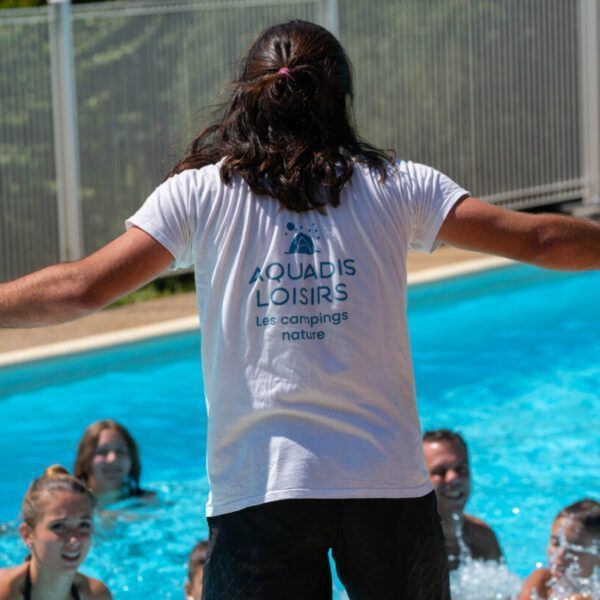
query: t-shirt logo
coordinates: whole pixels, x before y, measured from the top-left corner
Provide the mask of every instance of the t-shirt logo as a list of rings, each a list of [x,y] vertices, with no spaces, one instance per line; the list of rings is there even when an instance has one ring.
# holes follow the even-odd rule
[[[302,232],[298,232],[296,225],[289,221],[286,226],[288,232],[284,233],[287,237],[289,231],[290,233],[297,232],[289,246],[289,250],[284,254],[304,254],[311,255],[320,251],[316,247],[314,239],[306,233]],[[307,231],[315,234],[319,233],[314,224]],[[320,240],[320,237],[315,238]],[[300,227],[302,230],[303,226]]]
[[[280,246],[274,257],[255,267],[248,282],[251,287],[254,307],[258,311],[253,316],[256,327],[281,336],[281,341],[323,340],[331,329],[324,325],[339,326],[350,319],[349,311],[342,310],[349,297],[348,279],[356,275],[356,262],[354,258],[329,256],[326,248],[324,256],[317,246],[320,240],[319,230],[313,221],[302,226],[287,221],[283,234],[290,239],[288,250]],[[301,255],[294,258],[284,258],[279,252],[285,255]]]

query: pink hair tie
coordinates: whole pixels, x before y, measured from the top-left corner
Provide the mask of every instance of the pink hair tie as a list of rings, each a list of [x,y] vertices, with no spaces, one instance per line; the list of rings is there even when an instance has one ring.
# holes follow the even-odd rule
[[[281,67],[278,71],[278,75],[282,75],[290,79],[293,79],[293,77],[290,72],[289,68],[285,67]]]

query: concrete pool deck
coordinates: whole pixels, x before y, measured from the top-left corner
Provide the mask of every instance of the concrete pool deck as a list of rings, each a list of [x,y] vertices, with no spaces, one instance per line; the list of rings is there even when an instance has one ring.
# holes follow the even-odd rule
[[[194,292],[190,292],[108,309],[76,321],[54,326],[29,329],[14,329],[0,330],[0,366],[116,344],[143,338],[194,329],[198,323]],[[447,247],[442,247],[432,255],[409,254],[409,284],[423,283],[502,265],[510,261]]]

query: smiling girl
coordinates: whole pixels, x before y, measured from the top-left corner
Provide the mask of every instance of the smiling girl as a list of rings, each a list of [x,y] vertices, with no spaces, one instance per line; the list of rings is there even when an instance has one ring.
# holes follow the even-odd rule
[[[126,428],[112,419],[105,419],[93,423],[86,429],[79,443],[74,469],[74,475],[88,486],[93,492],[100,504],[105,504],[131,498],[140,498],[149,499],[155,497],[155,493],[140,489],[141,463],[137,444]]]
[[[113,596],[102,582],[78,573],[77,570],[89,552],[93,527],[92,518],[95,502],[93,494],[85,485],[73,477],[61,466],[55,465],[48,468],[43,475],[32,482],[24,498],[22,508],[23,522],[18,529],[30,553],[24,563],[16,567],[0,570],[0,600],[110,600]]]

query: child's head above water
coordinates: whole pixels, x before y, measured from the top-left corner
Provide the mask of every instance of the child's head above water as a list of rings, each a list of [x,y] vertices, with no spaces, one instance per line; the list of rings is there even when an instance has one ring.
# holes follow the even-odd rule
[[[553,576],[560,577],[568,573],[578,577],[589,578],[592,574],[595,567],[600,568],[600,503],[591,499],[584,499],[570,505],[560,511],[553,522],[551,536],[548,548],[549,565]]]
[[[93,423],[86,429],[79,443],[74,469],[74,475],[92,489],[100,500],[104,495],[118,493],[125,496],[135,496],[140,492],[140,486],[141,464],[137,445],[133,438],[126,428],[119,423],[111,419],[105,419]]]
[[[190,554],[188,564],[188,577],[185,586],[186,600],[200,600],[202,594],[203,572],[207,557],[208,541],[200,541],[195,545]]]
[[[71,476],[65,468],[59,465],[52,465],[46,469],[43,475],[33,480],[26,493],[22,505],[22,514],[24,522],[31,527],[35,527],[43,517],[48,498],[52,493],[68,493],[81,496],[85,499],[92,513],[95,503],[93,493],[79,480]]]
[[[31,554],[31,560],[47,568],[58,571],[76,569],[85,558],[90,548],[92,529],[92,518],[95,502],[93,494],[82,482],[68,474],[67,470],[57,464],[46,469],[45,473],[31,483],[23,500],[22,509],[23,522],[20,527],[20,533]]]

